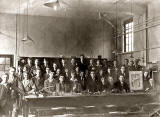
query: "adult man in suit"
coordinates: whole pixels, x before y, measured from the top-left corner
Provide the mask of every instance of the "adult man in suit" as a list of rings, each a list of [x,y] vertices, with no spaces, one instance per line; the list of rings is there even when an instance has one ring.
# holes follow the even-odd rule
[[[2,113],[6,115],[8,117],[9,115],[9,109],[8,105],[9,97],[9,92],[8,79],[8,75],[9,74],[6,73],[2,74],[2,82],[0,84],[0,117]]]
[[[82,55],[80,55],[80,61],[78,67],[79,65],[80,72],[84,72],[85,75],[86,73],[86,71],[88,67],[87,66],[86,59],[85,61],[85,57],[82,53]]]
[[[20,80],[19,82],[19,78],[18,78],[15,73],[16,69],[14,67],[10,67],[9,71],[9,75],[8,84],[10,88],[10,94],[9,92],[10,96],[10,100],[9,103],[12,111],[11,115],[13,116],[11,117],[16,117],[19,115],[17,114],[18,108],[18,102],[19,94],[23,95],[24,93],[23,89],[23,85],[22,84]]]

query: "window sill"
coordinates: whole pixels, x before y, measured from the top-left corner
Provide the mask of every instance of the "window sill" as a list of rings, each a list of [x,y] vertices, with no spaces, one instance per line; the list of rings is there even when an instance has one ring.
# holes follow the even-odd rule
[[[128,54],[132,54],[134,52],[132,51],[130,52],[125,52],[119,53],[122,55]]]

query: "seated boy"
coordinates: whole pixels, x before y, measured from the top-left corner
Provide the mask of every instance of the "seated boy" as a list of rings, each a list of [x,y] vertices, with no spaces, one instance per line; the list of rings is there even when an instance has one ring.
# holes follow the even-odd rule
[[[36,88],[34,84],[32,79],[29,79],[29,74],[26,72],[23,73],[23,77],[24,79],[22,81],[24,92],[27,94],[33,94],[34,93],[36,89],[34,88]]]
[[[114,87],[116,92],[119,93],[124,93],[129,92],[129,88],[128,84],[124,81],[124,76],[122,75],[120,75],[117,82],[115,82]]]
[[[63,74],[60,74],[59,77],[58,81],[59,80],[57,84],[56,82],[56,93],[60,94],[64,93],[65,89],[65,79],[64,81],[65,78]]]
[[[106,92],[107,90],[107,82],[105,78],[106,77],[101,77],[100,80],[100,91],[102,92]]]
[[[107,92],[113,92],[114,90],[114,80],[112,76],[108,76],[107,81]]]
[[[71,73],[71,78],[70,79],[72,88],[72,92],[79,93],[81,92],[81,84],[78,78],[76,78],[76,74],[73,70]]]
[[[53,91],[54,93],[56,89],[56,84],[57,82],[55,78],[54,80],[54,72],[50,72],[49,74],[49,78],[44,81],[44,89],[43,87],[44,91],[49,95],[52,95]]]

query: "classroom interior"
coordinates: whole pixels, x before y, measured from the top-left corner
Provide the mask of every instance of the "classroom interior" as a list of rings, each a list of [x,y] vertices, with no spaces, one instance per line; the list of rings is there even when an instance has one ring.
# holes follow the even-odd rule
[[[79,68],[80,75],[82,73],[85,79],[89,79],[94,73],[99,79],[100,85],[104,85],[102,80],[108,81],[111,76],[115,81],[112,90],[101,88],[92,92],[89,85],[92,81],[88,80],[84,81],[85,86],[80,86],[77,84],[77,89],[73,91],[73,87],[69,89],[73,83],[66,83],[64,91],[60,92],[57,83],[60,83],[60,78],[55,84],[55,89],[51,95],[41,90],[33,94],[24,96],[22,103],[17,110],[17,116],[13,117],[23,116],[26,117],[30,116],[43,117],[113,117],[160,117],[160,102],[159,98],[160,82],[159,78],[160,74],[160,31],[160,8],[159,10],[160,0],[0,0],[0,80],[0,84],[3,79],[3,75],[10,74],[10,70],[14,68],[17,76],[21,69],[22,77],[21,81],[23,81],[23,71],[25,73],[27,72],[23,68],[30,69],[26,67],[29,60],[34,67],[27,73],[31,78],[37,75],[37,70],[41,71],[43,76],[47,73],[45,68],[48,68],[54,77],[58,78],[62,76],[66,78],[66,71],[68,70],[70,80],[74,74],[75,76]],[[122,92],[119,88],[116,84],[119,80],[121,76],[124,78],[127,85]],[[60,76],[55,76],[59,73],[53,69],[55,64],[61,71]],[[145,77],[144,79],[146,71],[148,73],[147,77],[149,77],[146,81]],[[120,73],[123,68],[125,69],[125,73]],[[89,68],[92,61],[94,67]],[[100,75],[102,71],[104,79],[103,80]],[[40,66],[36,68],[36,60],[38,64]],[[72,65],[72,61],[75,65],[73,69]],[[3,108],[0,102],[0,109]],[[107,72],[111,70],[111,75]],[[48,73],[48,79],[51,73]],[[84,60],[84,64],[80,62]]]

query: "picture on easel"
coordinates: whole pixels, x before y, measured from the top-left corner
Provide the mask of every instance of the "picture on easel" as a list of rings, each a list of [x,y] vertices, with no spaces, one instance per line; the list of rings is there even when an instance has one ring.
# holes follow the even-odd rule
[[[143,72],[141,71],[130,71],[129,74],[129,78],[130,90],[134,91],[143,90]]]

